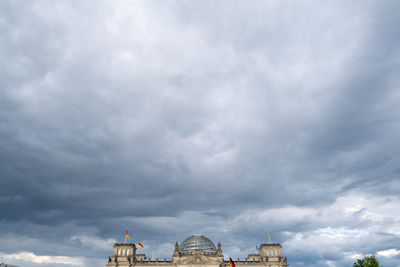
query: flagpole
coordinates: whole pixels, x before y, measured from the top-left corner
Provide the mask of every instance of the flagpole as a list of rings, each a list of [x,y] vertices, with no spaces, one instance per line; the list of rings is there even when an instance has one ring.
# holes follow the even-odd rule
[[[152,260],[154,260],[154,239],[153,241],[153,245],[152,256]]]

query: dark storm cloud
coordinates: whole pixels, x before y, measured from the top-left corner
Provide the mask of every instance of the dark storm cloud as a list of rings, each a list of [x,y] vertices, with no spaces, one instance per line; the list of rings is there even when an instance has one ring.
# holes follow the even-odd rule
[[[292,266],[339,266],[351,263],[357,255],[376,254],[387,264],[397,264],[396,252],[389,250],[399,246],[398,218],[393,213],[399,206],[399,133],[399,67],[397,2],[373,3],[331,3],[239,2],[204,2],[188,5],[182,2],[145,3],[101,2],[94,6],[87,3],[38,2],[28,3],[3,1],[1,5],[1,34],[0,151],[0,172],[1,250],[7,259],[17,260],[21,252],[33,252],[30,262],[41,265],[40,255],[67,256],[72,258],[52,258],[53,263],[96,265],[95,258],[105,258],[127,224],[135,239],[142,240],[149,255],[152,240],[156,240],[158,257],[171,257],[174,242],[196,233],[207,235],[215,242],[222,241],[225,256],[241,257],[254,252],[255,244],[265,241],[267,231],[273,233],[274,241],[281,242]]]

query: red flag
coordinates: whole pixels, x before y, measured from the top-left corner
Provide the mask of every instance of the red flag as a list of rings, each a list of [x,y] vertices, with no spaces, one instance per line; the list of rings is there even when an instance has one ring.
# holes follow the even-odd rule
[[[138,243],[138,247],[142,248],[143,250],[143,246],[139,241]]]
[[[231,258],[230,259],[230,267],[235,267],[235,265]]]

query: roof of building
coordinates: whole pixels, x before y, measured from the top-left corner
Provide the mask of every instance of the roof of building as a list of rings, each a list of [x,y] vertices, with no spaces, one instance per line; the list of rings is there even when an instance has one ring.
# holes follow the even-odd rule
[[[212,252],[214,253],[218,251],[217,250],[214,244],[211,240],[206,237],[202,235],[192,235],[184,240],[179,247],[179,251],[182,252],[191,252],[195,251]]]
[[[264,243],[260,245],[260,247],[269,246],[277,246],[282,247],[280,243],[270,243],[266,244],[268,243]]]

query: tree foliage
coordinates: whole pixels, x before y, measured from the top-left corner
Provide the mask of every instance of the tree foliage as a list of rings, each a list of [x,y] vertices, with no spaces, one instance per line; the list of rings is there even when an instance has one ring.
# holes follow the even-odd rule
[[[382,267],[379,263],[379,262],[375,257],[374,255],[370,256],[367,256],[362,259],[363,260],[358,259],[356,263],[353,264],[353,267]]]

